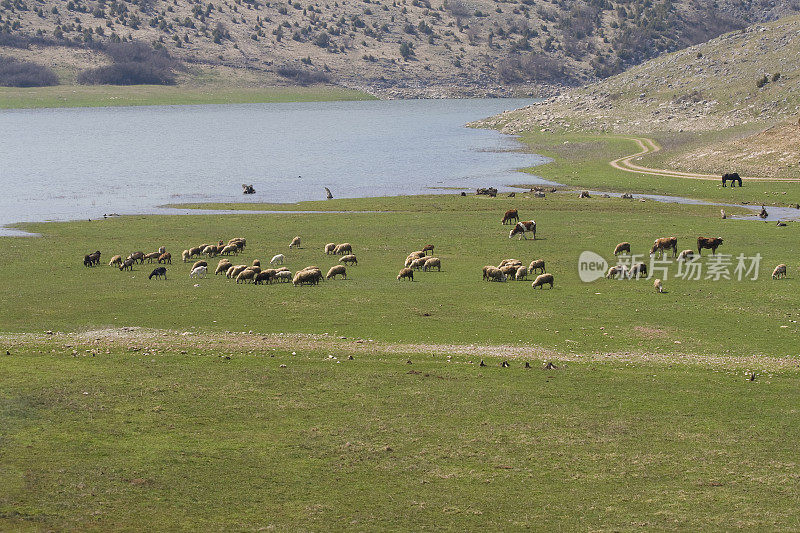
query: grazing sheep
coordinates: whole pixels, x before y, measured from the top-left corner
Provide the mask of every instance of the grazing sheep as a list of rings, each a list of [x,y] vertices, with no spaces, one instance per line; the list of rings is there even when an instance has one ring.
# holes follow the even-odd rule
[[[247,268],[247,265],[235,265],[228,269],[227,274],[226,272],[226,277],[230,279],[234,279],[239,274]]]
[[[722,219],[726,219],[726,213],[724,209],[724,208],[720,210]]]
[[[208,245],[203,248],[202,253],[207,256],[212,257],[216,255],[217,249],[215,245]]]
[[[261,272],[262,270],[260,266],[250,266],[246,268],[249,270],[251,270],[257,273]]]
[[[623,252],[627,252],[629,254],[631,253],[630,244],[629,242],[621,242],[616,246],[614,250],[614,254],[615,256]]]
[[[153,261],[158,259],[161,255],[157,252],[152,252],[154,253],[149,253],[144,256],[144,258],[148,263],[152,263]]]
[[[236,280],[237,285],[241,281],[243,284],[247,281],[253,281],[258,272],[249,268],[246,268],[241,272],[237,275]]]
[[[654,287],[657,292],[662,293],[664,292],[663,287],[662,280],[660,279],[655,279],[654,282]]]
[[[120,271],[124,270],[128,270],[131,271],[133,266],[135,262],[133,259],[127,258],[119,267]]]
[[[623,274],[623,279],[624,277],[624,266],[620,267],[621,266],[613,266],[609,268],[605,277],[608,279],[614,279],[618,275]]]
[[[246,245],[246,239],[242,238],[233,238],[229,240],[228,244],[233,245],[234,245],[239,249],[243,249]],[[221,240],[219,244],[222,244]]]
[[[509,233],[509,239],[518,234],[520,239],[523,238],[528,239],[524,236],[526,232],[532,232],[534,241],[536,237],[536,224],[534,220],[528,221],[518,222],[515,226]]]
[[[405,267],[409,267],[412,262],[418,259],[425,257],[425,253],[421,251],[414,251],[416,252],[411,252],[407,257],[405,263]]]
[[[151,273],[147,279],[151,279],[155,276],[158,280],[159,277],[164,277],[162,278],[166,279],[166,268],[164,267],[156,267]]]
[[[498,268],[492,265],[487,265],[482,268],[483,275],[483,280],[485,281],[489,279],[488,273],[490,269]]]
[[[198,278],[202,277],[203,278],[207,277],[207,266],[203,265],[195,267],[191,270],[190,274],[190,278]]]
[[[513,278],[516,274],[516,272],[519,267],[518,265],[506,265],[498,269],[507,277]]]
[[[677,258],[677,261],[690,261],[694,258],[694,254],[693,250],[689,249],[688,249],[681,251]]]
[[[541,270],[541,273],[545,273],[545,261],[542,259],[538,259],[540,260],[535,260],[531,262],[528,268],[529,272],[529,273],[533,274],[535,270]]]
[[[326,279],[335,279],[335,275],[340,275],[347,279],[346,268],[344,265],[335,265],[330,268],[326,276]]]
[[[169,252],[165,252],[160,255],[158,259],[158,263],[172,264],[171,263],[171,255]]]
[[[123,260],[122,259],[121,255],[114,255],[111,259],[109,263],[109,266],[117,266],[121,265]]]
[[[633,195],[630,193],[623,193],[621,196],[622,199],[634,199]]]
[[[276,272],[286,271],[289,271],[288,267],[283,266],[282,267],[278,267],[276,270],[275,268]]]
[[[198,247],[193,247],[188,250],[189,257],[190,259],[201,255],[202,251],[202,249]]]
[[[580,192],[579,197],[580,199],[587,198],[591,198],[589,192],[585,190]]]
[[[656,239],[650,251],[650,255],[654,255],[658,252],[660,252],[663,259],[665,250],[672,249],[674,258],[677,254],[677,237],[665,237]]]
[[[441,260],[436,257],[431,257],[424,261],[423,271],[428,271],[433,268],[437,268],[437,271],[441,271]]]
[[[215,270],[215,275],[226,272],[232,265],[230,261],[227,259],[223,259],[219,261],[218,265]]]
[[[236,244],[228,244],[220,251],[220,255],[228,255],[228,256],[232,254],[235,255],[239,253],[240,249]]]
[[[409,265],[409,267],[416,270],[416,269],[420,269],[424,267],[426,260],[425,258],[420,258],[413,260]]]
[[[503,259],[497,268],[502,268],[509,265],[518,267],[523,265],[522,261],[515,259]]]
[[[698,237],[697,242],[698,254],[702,256],[702,249],[706,248],[712,250],[712,255],[715,254],[717,248],[723,244],[723,239],[719,237],[714,238],[702,237]]]
[[[301,240],[299,236],[296,236],[291,242],[289,246],[290,250],[292,248],[300,248]]]
[[[320,270],[316,269],[303,269],[295,274],[292,280],[293,285],[296,286],[306,284],[315,285],[322,279],[322,275]]]
[[[541,290],[545,284],[550,284],[551,290],[553,287],[554,279],[553,274],[547,273],[545,274],[541,274],[535,278],[534,282],[531,284],[533,288],[539,287]]]
[[[336,243],[329,243],[325,245],[324,250],[326,255],[333,253],[336,247]]]
[[[491,267],[486,271],[487,279],[491,281],[505,282],[507,279],[507,275],[499,269],[495,267]]]
[[[189,251],[190,250],[184,250],[182,253],[182,258],[183,262],[187,262],[191,259],[191,255]]]
[[[405,278],[409,278],[408,279],[413,282],[413,269],[409,268],[405,268],[401,269],[397,277],[397,280],[401,280]]]
[[[502,224],[504,225],[512,222],[516,223],[519,221],[519,217],[517,209],[511,209],[506,211],[502,219]]]
[[[645,263],[640,262],[633,265],[630,270],[629,279],[639,279],[641,275],[646,277],[648,272],[647,267]]]
[[[289,282],[293,279],[292,273],[288,270],[280,270],[282,271],[277,271],[275,274],[275,279],[279,280],[282,282]]]
[[[427,255],[427,252],[430,251],[433,255],[434,245],[430,244],[428,244],[424,246],[421,251]]]
[[[256,267],[260,267],[261,265],[261,263],[259,259],[255,259],[252,266]]]
[[[262,271],[257,273],[256,274],[253,281],[255,285],[261,284],[264,282],[271,283],[273,279],[275,279],[277,272],[273,269],[266,269]]]
[[[340,262],[345,263],[352,264],[357,266],[358,262],[356,256],[352,254],[344,256],[340,258]]]
[[[275,257],[274,255],[270,261],[271,266],[272,265],[283,264],[285,260],[285,258],[284,254],[276,254]]]
[[[193,270],[199,266],[208,266],[208,264],[205,260],[201,260],[194,263],[190,270]]]
[[[782,277],[785,278],[787,274],[787,268],[786,264],[779,264],[774,270],[772,274],[772,278],[774,279],[778,279]]]
[[[524,280],[527,278],[528,274],[528,270],[525,266],[521,266],[517,268],[515,275],[515,280],[519,281]]]
[[[338,255],[342,255],[351,254],[352,252],[352,245],[349,243],[344,243],[337,245],[334,250],[334,254]]]

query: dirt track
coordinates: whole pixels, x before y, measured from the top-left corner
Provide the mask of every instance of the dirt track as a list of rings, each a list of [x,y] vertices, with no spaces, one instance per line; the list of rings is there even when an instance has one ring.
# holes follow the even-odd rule
[[[619,158],[609,162],[612,167],[624,171],[657,176],[701,180],[718,181],[722,178],[718,175],[702,174],[646,167],[634,164],[632,161],[638,159],[646,154],[658,152],[660,148],[651,138],[626,138],[629,140],[636,142],[641,149],[639,152]],[[742,179],[747,181],[762,182],[800,182],[800,178],[756,177],[749,176],[747,177],[743,176]]]

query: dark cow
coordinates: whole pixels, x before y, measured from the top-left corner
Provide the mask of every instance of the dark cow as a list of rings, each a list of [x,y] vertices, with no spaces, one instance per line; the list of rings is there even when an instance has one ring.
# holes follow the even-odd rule
[[[513,223],[515,224],[519,222],[519,218],[517,209],[511,209],[506,211],[504,215],[502,220],[502,224]]]
[[[701,255],[701,250],[705,248],[712,250],[712,255],[715,254],[717,248],[723,244],[723,239],[718,237],[714,238],[704,237],[698,237],[697,242],[698,254]]]
[[[742,185],[742,180],[738,173],[726,173],[722,175],[722,186],[726,188],[726,182],[729,181],[731,182],[731,187],[735,187],[737,182],[740,188]]]

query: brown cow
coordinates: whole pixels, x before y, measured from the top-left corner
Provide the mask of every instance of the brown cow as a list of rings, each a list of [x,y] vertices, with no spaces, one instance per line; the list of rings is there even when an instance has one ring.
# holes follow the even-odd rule
[[[654,255],[656,252],[660,251],[663,258],[664,251],[671,249],[673,250],[673,257],[677,257],[677,237],[666,237],[664,238],[659,238],[654,241],[654,244],[650,251],[650,255]]]
[[[719,246],[723,244],[723,239],[719,237],[714,238],[704,237],[698,237],[697,241],[698,253],[700,256],[703,248],[712,249],[712,255],[715,254],[716,250]]]
[[[516,224],[519,220],[518,212],[517,209],[511,209],[506,211],[504,215],[502,221],[503,226],[508,223],[510,224],[512,220]]]

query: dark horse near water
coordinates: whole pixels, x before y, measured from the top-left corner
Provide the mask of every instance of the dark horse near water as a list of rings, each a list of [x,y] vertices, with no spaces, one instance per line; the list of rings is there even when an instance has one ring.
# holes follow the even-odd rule
[[[735,187],[737,182],[740,188],[742,185],[742,180],[740,176],[736,172],[732,173],[726,173],[722,175],[722,183],[725,188],[727,180],[731,182],[731,187]]]

